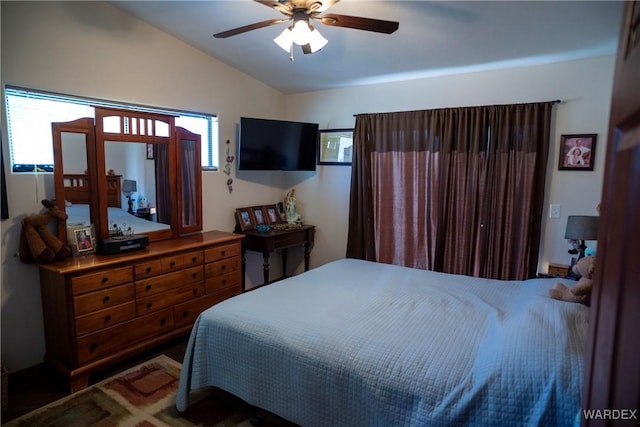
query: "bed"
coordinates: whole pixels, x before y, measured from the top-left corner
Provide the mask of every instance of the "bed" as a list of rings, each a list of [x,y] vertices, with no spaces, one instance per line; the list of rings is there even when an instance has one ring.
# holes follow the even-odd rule
[[[472,278],[346,258],[229,299],[204,311],[194,324],[184,358],[176,405],[179,412],[188,409],[191,392],[206,387],[215,386],[304,427],[320,426],[571,425],[579,412],[587,335],[588,307],[548,298],[547,290],[556,282],[548,279],[532,279],[520,282]]]
[[[134,233],[139,234],[143,234],[155,231],[169,229],[170,225],[146,220],[130,214],[121,208],[121,175],[106,174],[107,186],[107,199],[108,203],[107,212],[107,216],[110,226],[116,223],[120,229],[127,230],[130,226]],[[66,204],[65,210],[68,216],[67,221],[67,226],[86,225],[90,225],[89,185],[87,175],[83,174],[64,174],[65,205]]]

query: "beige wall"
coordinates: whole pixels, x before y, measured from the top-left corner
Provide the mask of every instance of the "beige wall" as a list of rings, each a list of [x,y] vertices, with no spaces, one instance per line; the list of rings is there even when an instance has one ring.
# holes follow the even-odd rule
[[[485,72],[287,96],[149,26],[127,16],[109,5],[95,2],[1,2],[2,28],[1,79],[6,84],[107,99],[218,114],[220,123],[221,156],[225,153],[225,140],[235,149],[235,127],[240,116],[250,116],[319,122],[321,128],[353,127],[355,113],[405,110],[454,106],[540,101],[560,99],[567,101],[556,108],[546,196],[547,202],[562,204],[562,217],[558,220],[544,219],[544,239],[541,246],[541,270],[545,272],[548,261],[564,261],[568,247],[562,237],[567,214],[594,213],[600,195],[614,58],[608,57],[499,71]],[[281,200],[289,189],[295,188],[303,220],[319,227],[311,259],[312,267],[344,257],[346,246],[350,167],[322,166],[315,172],[234,172],[233,194],[227,191],[226,176],[220,172],[204,172],[203,177],[204,229],[233,230],[232,212],[237,207],[272,203]],[[22,264],[15,256],[18,246],[19,224],[24,215],[40,211],[40,199],[54,196],[50,175],[7,175],[11,218],[2,222],[1,320],[2,334],[2,363],[12,372],[41,362],[45,349],[38,274],[36,266]],[[599,138],[595,171],[582,173],[557,171],[558,142],[562,133],[597,133]],[[261,282],[261,255],[249,253],[248,287]],[[289,268],[302,269],[301,254],[290,251]],[[3,145],[6,151],[6,124],[2,108]],[[274,276],[280,273],[277,255],[273,261]]]

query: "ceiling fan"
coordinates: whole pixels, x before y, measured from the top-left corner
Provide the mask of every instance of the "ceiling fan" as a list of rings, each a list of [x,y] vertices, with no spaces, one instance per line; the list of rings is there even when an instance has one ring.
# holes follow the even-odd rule
[[[267,20],[225,31],[212,35],[216,38],[226,38],[261,28],[292,21],[291,25],[273,40],[282,48],[290,53],[290,60],[293,61],[293,44],[300,45],[304,54],[310,54],[318,51],[327,44],[327,40],[310,24],[310,20],[317,21],[325,25],[363,30],[381,33],[390,34],[397,30],[399,26],[399,22],[336,14],[327,14],[319,15],[341,0],[339,0],[257,0],[253,0],[259,3],[272,8],[285,15],[285,18]]]

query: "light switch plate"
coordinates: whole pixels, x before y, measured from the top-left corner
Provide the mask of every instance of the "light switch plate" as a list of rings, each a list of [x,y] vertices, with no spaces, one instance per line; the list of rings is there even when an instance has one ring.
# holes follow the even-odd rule
[[[549,215],[550,218],[560,218],[560,205],[558,204],[550,204],[550,208]]]

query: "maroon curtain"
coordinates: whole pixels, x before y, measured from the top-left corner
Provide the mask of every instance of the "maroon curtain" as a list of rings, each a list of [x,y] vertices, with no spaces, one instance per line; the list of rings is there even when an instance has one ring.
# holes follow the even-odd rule
[[[347,256],[432,270],[485,277],[518,279],[533,276],[536,270],[552,103],[473,107],[358,115],[355,126]]]

